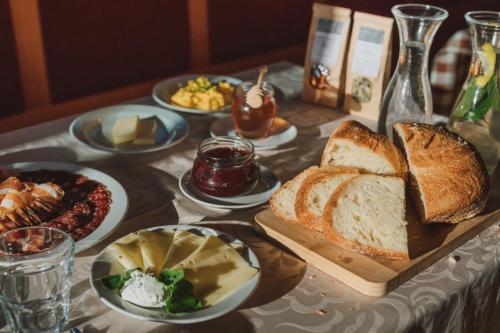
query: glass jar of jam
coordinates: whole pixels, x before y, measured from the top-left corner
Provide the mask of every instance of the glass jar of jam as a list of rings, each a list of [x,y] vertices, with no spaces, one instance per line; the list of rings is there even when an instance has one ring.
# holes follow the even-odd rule
[[[255,157],[253,144],[247,140],[237,137],[222,136],[206,139],[200,144],[197,155],[192,168],[192,184],[202,192],[210,195],[223,197],[240,195],[252,191],[258,183],[260,178],[260,169],[254,158]]]
[[[252,108],[247,102],[247,94],[256,83],[252,81],[248,81],[240,84],[236,89],[232,107],[232,118],[235,129],[239,136],[251,139],[258,139],[268,136],[274,119],[277,113],[277,106],[274,95],[274,90],[271,84],[265,81],[262,81],[260,88],[262,92],[262,105],[257,108]]]

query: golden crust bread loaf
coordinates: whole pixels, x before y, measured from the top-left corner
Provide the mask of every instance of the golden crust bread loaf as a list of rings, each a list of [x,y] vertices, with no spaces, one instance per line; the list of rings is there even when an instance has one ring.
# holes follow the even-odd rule
[[[331,135],[325,147],[321,162],[321,167],[330,165],[356,168],[365,173],[373,173],[401,177],[406,181],[408,174],[408,167],[403,155],[399,149],[385,136],[374,132],[364,125],[354,120],[350,120],[342,123]],[[373,152],[376,156],[385,159],[391,167],[390,169],[382,172],[377,172],[372,169],[370,163],[357,162],[361,164],[357,165],[355,160],[347,164],[335,160],[335,152],[340,142],[348,142],[360,148],[365,148],[369,151]]]
[[[410,173],[410,193],[423,223],[456,223],[474,216],[481,212],[486,204],[489,188],[489,179],[487,171],[481,158],[475,147],[457,135],[441,127],[426,124],[414,123],[395,123],[394,128],[394,138],[405,154],[408,161]]]

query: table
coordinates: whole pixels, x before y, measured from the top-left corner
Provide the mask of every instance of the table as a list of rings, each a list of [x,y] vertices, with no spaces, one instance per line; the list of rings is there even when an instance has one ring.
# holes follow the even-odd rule
[[[182,172],[191,166],[198,144],[209,135],[209,127],[214,117],[186,116],[192,129],[182,143],[163,152],[134,156],[116,156],[87,148],[70,137],[67,130],[73,116],[0,135],[0,164],[25,161],[45,160],[77,163],[100,169],[118,179],[128,191],[130,207],[126,220],[113,234],[93,248],[76,256],[74,282],[71,292],[71,315],[68,328],[77,326],[85,333],[110,332],[218,332],[226,327],[241,333],[251,332],[500,332],[500,326],[495,321],[500,315],[500,221],[394,291],[382,298],[373,298],[360,294],[262,238],[253,229],[253,216],[266,207],[237,211],[206,208],[193,203],[181,194],[177,182]],[[138,229],[161,225],[199,223],[230,233],[248,243],[257,254],[262,264],[262,281],[256,293],[238,310],[217,319],[190,326],[177,326],[134,320],[112,310],[100,302],[91,290],[88,276],[93,257],[113,240]],[[298,127],[299,137],[294,143],[276,150],[257,153],[260,163],[273,169],[284,182],[308,166],[319,162],[324,145],[332,130],[342,121],[353,118],[338,111],[300,102],[303,68],[282,61],[271,66],[268,78],[281,92],[280,114]],[[251,70],[234,75],[242,79],[255,78],[258,70]],[[131,102],[154,105],[150,96]],[[358,119],[374,129],[374,123]]]

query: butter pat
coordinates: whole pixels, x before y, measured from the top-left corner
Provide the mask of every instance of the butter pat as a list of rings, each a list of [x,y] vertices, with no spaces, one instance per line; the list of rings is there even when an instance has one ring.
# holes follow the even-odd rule
[[[152,145],[156,144],[157,127],[157,123],[155,119],[145,119],[140,121],[139,127],[137,132],[137,136],[133,142],[134,144],[143,145]]]
[[[113,144],[120,144],[132,141],[136,139],[140,121],[138,115],[132,115],[134,116],[129,116],[118,119],[115,123],[113,127]]]

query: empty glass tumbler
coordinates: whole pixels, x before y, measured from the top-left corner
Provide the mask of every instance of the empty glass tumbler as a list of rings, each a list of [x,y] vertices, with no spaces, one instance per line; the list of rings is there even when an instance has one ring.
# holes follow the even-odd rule
[[[72,238],[65,233],[57,229],[41,227],[29,227],[6,232],[0,236],[0,301],[6,322],[11,332],[22,333],[60,332],[68,318],[69,311],[71,279],[73,267],[74,245]]]
[[[435,34],[440,25],[448,17],[448,12],[441,8],[433,6],[420,4],[404,4],[393,6],[392,11],[395,18],[399,32],[400,47],[398,64],[384,94],[378,126],[378,131],[388,135],[392,138],[392,127],[395,122],[402,121],[409,121],[431,123],[432,119],[432,98],[428,70],[428,61],[429,51]]]

